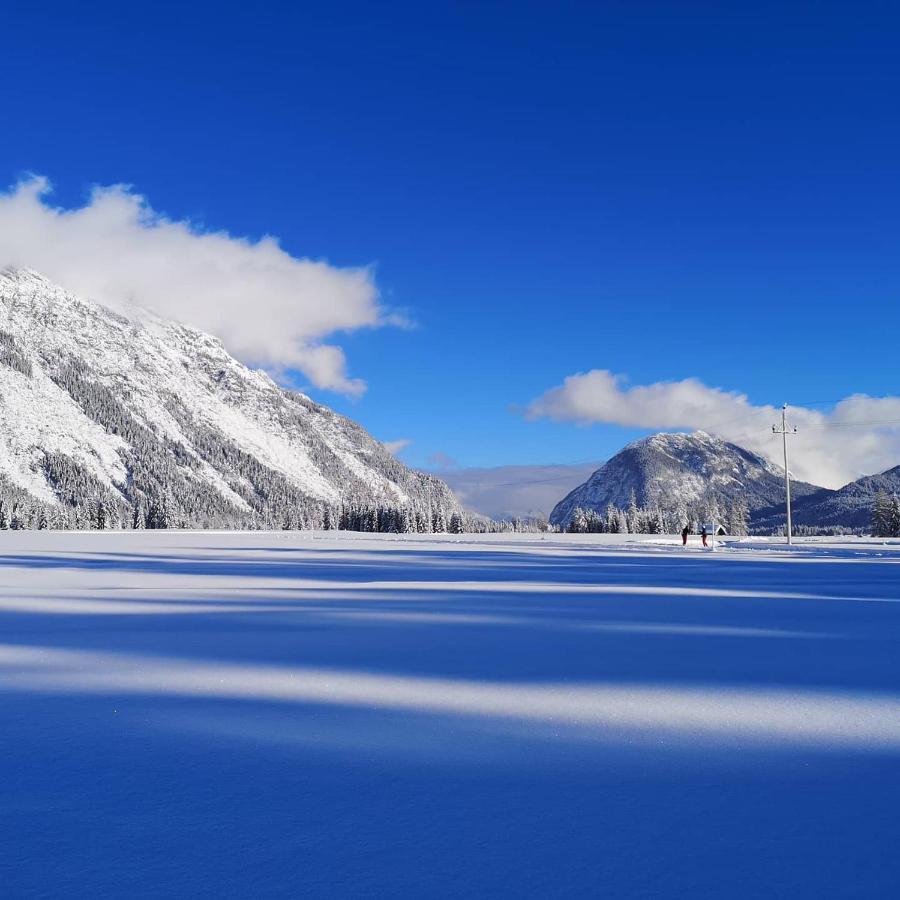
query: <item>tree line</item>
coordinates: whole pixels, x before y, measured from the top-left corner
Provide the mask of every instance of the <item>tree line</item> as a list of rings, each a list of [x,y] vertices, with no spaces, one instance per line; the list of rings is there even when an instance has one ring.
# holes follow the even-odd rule
[[[900,498],[895,494],[889,495],[883,490],[877,493],[873,502],[871,528],[873,537],[900,537]]]
[[[44,503],[7,482],[0,485],[0,530],[130,530],[191,529],[240,530],[325,530],[404,534],[452,534],[546,532],[552,529],[545,518],[527,517],[495,520],[439,504],[391,504],[352,500],[338,504],[308,502],[291,507],[202,518],[187,515],[169,492],[137,498],[133,504],[107,493],[57,504]]]
[[[44,468],[60,502],[44,503],[8,480],[0,477],[0,530],[214,529],[219,530],[336,530],[377,533],[420,534],[550,533],[678,534],[685,526],[693,533],[714,522],[734,537],[751,533],[749,506],[742,497],[727,502],[714,496],[691,503],[637,505],[634,494],[624,509],[610,503],[603,514],[591,509],[576,508],[568,522],[554,527],[541,515],[495,519],[463,511],[441,502],[399,504],[353,499],[333,504],[292,495],[278,497],[273,505],[223,512],[221,504],[188,512],[191,497],[180,499],[171,489],[152,493],[135,492],[131,500],[108,489],[81,467],[60,456],[46,458]],[[871,534],[877,537],[900,537],[900,497],[880,490],[872,505]],[[822,527],[797,525],[795,535],[842,535],[860,531],[840,526]]]
[[[750,510],[746,501],[739,497],[730,501],[712,496],[690,503],[676,502],[671,504],[653,503],[639,507],[633,490],[628,506],[623,509],[613,504],[609,504],[604,515],[592,509],[576,508],[562,530],[572,533],[665,534],[678,534],[686,527],[692,532],[697,532],[705,524],[722,526],[729,535],[744,536],[750,532]]]

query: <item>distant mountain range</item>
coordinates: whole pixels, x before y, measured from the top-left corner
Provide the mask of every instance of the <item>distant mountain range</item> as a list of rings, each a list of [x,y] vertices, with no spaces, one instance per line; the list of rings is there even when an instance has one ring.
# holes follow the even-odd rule
[[[433,514],[445,519],[461,509],[447,485],[434,475],[417,472],[399,462],[358,424],[296,392],[281,388],[263,371],[253,371],[234,359],[217,339],[198,330],[142,312],[131,319],[71,293],[29,270],[0,272],[0,504],[27,511],[29,522],[83,528],[88,505],[103,505],[123,522],[139,521],[152,512],[183,525],[230,527],[322,527],[345,504],[402,509],[428,520]]]
[[[516,465],[476,468],[448,468],[436,472],[452,489],[459,501],[470,511],[496,519],[535,517],[547,517],[561,495],[585,481],[602,463],[597,461],[570,465]]]
[[[684,516],[689,509],[715,500],[722,507],[743,499],[749,508],[751,526],[757,529],[775,529],[785,523],[784,470],[757,454],[717,437],[701,432],[690,434],[656,434],[628,445],[561,500],[552,510],[549,520],[556,525],[565,526],[578,507],[605,515],[608,505],[626,509],[633,494],[637,505],[644,507],[658,506]],[[792,481],[793,519],[796,525],[866,528],[870,522],[872,505],[877,491],[900,492],[900,470],[900,466],[881,474],[861,478],[836,491],[799,481]]]
[[[799,498],[792,505],[792,519],[795,524],[824,527],[829,526],[840,526],[852,528],[867,528],[871,522],[873,504],[877,494],[882,491],[889,495],[900,494],[900,465],[879,474],[862,477],[837,490],[823,488]],[[756,524],[761,528],[783,524],[785,518],[783,509],[759,510],[756,517]]]

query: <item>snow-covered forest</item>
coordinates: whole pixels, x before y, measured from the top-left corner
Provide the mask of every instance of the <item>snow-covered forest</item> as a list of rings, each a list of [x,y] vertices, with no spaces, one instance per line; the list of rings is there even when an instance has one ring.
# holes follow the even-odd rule
[[[713,524],[730,536],[784,534],[784,526],[753,528],[748,503],[739,497],[730,501],[713,497],[667,507],[657,504],[639,507],[634,497],[624,509],[609,503],[603,515],[577,506],[566,524],[554,526],[542,517],[532,516],[495,520],[451,506],[390,506],[354,501],[333,505],[307,501],[283,502],[256,513],[239,515],[217,515],[204,519],[185,513],[185,503],[179,503],[169,491],[138,500],[133,506],[106,491],[93,494],[83,472],[68,473],[64,460],[59,460],[53,475],[68,503],[45,504],[0,479],[0,530],[141,530],[178,529],[268,531],[347,531],[396,534],[465,534],[566,532],[576,534],[678,534],[686,526],[691,533]],[[900,498],[880,491],[871,509],[871,527],[794,525],[795,535],[833,535],[869,533],[879,537],[900,537]]]
[[[573,533],[654,534],[677,534],[686,526],[691,532],[698,532],[703,525],[717,525],[733,536],[744,536],[750,534],[750,512],[748,503],[739,497],[730,502],[720,501],[712,497],[689,503],[682,503],[669,507],[658,505],[639,507],[633,494],[625,510],[609,503],[603,516],[593,510],[576,507],[564,530]]]
[[[271,496],[262,510],[250,512],[222,512],[206,517],[199,517],[176,492],[168,491],[137,498],[133,505],[108,491],[93,493],[84,473],[76,470],[72,479],[64,462],[53,470],[54,481],[67,503],[42,503],[9,483],[0,481],[0,530],[152,530],[169,529],[269,531],[347,531],[402,534],[523,533],[555,530],[541,517],[517,517],[498,521],[467,512],[454,504],[415,505],[393,506],[352,499],[338,504],[329,504],[294,496],[276,501]]]
[[[889,495],[884,491],[879,491],[875,499],[872,510],[872,523],[871,532],[873,536],[882,537],[900,537],[900,497],[896,494]]]

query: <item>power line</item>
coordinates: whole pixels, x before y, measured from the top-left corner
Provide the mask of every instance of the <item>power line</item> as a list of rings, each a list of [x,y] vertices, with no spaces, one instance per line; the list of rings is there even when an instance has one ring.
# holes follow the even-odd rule
[[[845,427],[891,427],[900,426],[900,420],[884,420],[880,421],[844,422],[833,422],[805,425],[806,428],[822,428]]]
[[[798,401],[794,406],[794,408],[824,405],[837,404],[847,398],[839,398],[835,399],[806,401]]]
[[[477,481],[470,483],[471,487],[486,488],[511,486],[514,487],[538,484],[552,483],[560,481],[570,481],[573,477],[573,473],[544,479],[525,480],[505,482]],[[582,465],[594,465],[597,469],[604,463],[594,461]],[[452,473],[445,473],[445,477],[452,479]],[[563,465],[570,465],[574,468],[580,464],[560,464]]]
[[[817,429],[843,427],[851,428],[858,427],[900,427],[900,419],[896,420],[879,420],[839,422],[804,423],[804,429]],[[718,429],[736,423],[744,423],[750,425],[758,422],[759,415],[752,417],[743,417],[714,425],[708,425],[700,426],[700,430],[704,430],[714,432]]]

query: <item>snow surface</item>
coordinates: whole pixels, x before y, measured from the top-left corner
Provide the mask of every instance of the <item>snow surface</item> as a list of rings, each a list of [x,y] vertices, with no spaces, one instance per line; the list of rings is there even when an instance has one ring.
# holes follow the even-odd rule
[[[0,671],[2,839],[0,878],[4,896],[448,896],[848,897],[896,895],[900,885],[897,813],[900,797],[900,543],[808,541],[792,549],[761,539],[728,542],[715,553],[682,549],[669,539],[603,535],[394,536],[321,533],[106,532],[94,533],[1,532],[0,537]]]

